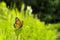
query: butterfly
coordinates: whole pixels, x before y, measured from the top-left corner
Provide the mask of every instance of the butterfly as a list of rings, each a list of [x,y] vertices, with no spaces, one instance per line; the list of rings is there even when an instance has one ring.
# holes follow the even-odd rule
[[[14,28],[18,29],[22,27],[23,25],[23,21],[21,22],[17,16],[15,19]]]

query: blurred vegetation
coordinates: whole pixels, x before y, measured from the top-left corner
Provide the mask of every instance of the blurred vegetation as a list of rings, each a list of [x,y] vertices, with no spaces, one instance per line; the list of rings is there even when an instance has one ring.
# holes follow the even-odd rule
[[[60,28],[60,23],[56,24],[51,24],[45,25],[45,22],[41,22],[39,19],[32,17],[35,16],[31,13],[33,12],[28,11],[28,8],[25,13],[24,11],[24,5],[25,4],[21,5],[21,11],[17,11],[19,10],[16,8],[8,9],[10,8],[6,7],[6,3],[4,2],[0,2],[0,40],[16,40],[16,35],[14,29],[15,31],[14,25],[13,27],[15,20],[16,16],[17,17],[22,21],[23,19],[23,26],[20,32],[19,39],[20,40],[56,40],[57,29]],[[31,10],[30,8],[29,10]]]
[[[14,7],[16,7],[20,10],[21,10],[21,6],[23,2],[25,5],[25,9],[23,10],[26,10],[26,8],[29,4],[32,8],[33,12],[33,14],[38,14],[38,18],[42,21],[45,21],[47,23],[59,23],[60,21],[60,0],[0,0],[1,1],[2,1],[6,2],[7,6],[8,7],[12,9],[15,3],[16,6]],[[47,15],[47,16],[46,17],[46,15]]]

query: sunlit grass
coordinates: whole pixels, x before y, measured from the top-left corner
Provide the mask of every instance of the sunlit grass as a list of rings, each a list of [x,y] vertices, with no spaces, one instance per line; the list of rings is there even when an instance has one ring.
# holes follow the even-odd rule
[[[16,29],[14,27],[13,25],[14,25],[14,22],[15,22],[15,17],[18,17],[20,20],[23,21],[23,26],[21,30],[19,37],[20,37],[19,40],[55,40],[56,30],[55,27],[60,27],[60,25],[54,24],[54,25],[51,24],[51,25],[45,25],[44,22],[42,22],[40,20],[33,17],[33,14],[29,15],[27,13],[24,13],[24,11],[18,11],[17,8],[16,9],[12,9],[11,10],[6,7],[6,4],[4,2],[0,3],[0,40],[16,40],[16,35],[14,30]],[[27,14],[27,15],[24,15],[24,14]],[[27,12],[28,10],[26,10]],[[2,5],[2,4],[4,4]],[[22,9],[23,10],[23,8]],[[3,6],[3,7],[2,7]],[[52,29],[53,28],[53,29]]]

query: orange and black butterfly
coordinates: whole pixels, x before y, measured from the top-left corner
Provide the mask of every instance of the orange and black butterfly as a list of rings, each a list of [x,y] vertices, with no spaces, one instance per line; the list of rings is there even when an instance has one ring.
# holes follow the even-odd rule
[[[23,25],[23,21],[21,22],[17,16],[15,19],[14,29],[15,27],[17,29],[22,27]]]

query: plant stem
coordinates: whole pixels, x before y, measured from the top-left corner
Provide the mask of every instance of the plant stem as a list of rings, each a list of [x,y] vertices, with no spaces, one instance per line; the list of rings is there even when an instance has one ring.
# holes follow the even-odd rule
[[[16,39],[17,40],[18,40],[18,35]]]

